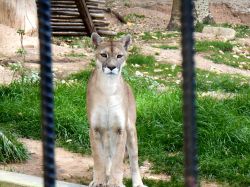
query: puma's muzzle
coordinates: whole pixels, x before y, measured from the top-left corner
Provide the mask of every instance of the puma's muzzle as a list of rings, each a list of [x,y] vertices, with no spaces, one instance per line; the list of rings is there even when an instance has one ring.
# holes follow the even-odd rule
[[[104,73],[110,75],[115,75],[119,74],[120,68],[113,66],[106,66],[102,68]]]

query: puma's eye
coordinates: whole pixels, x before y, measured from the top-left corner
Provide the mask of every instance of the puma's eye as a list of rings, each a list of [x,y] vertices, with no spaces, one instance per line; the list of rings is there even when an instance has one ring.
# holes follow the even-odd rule
[[[106,53],[101,53],[100,55],[105,58],[107,58],[108,57]]]
[[[122,55],[117,55],[117,58],[122,58],[124,56]]]

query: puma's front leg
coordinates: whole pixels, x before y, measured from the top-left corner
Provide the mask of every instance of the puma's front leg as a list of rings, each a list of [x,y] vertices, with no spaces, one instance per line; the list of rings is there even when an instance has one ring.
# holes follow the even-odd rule
[[[108,187],[125,187],[123,184],[123,176],[124,168],[123,164],[125,151],[126,141],[127,134],[126,131],[120,128],[116,128],[112,130],[112,134],[111,136],[113,137],[111,141],[112,159],[111,157],[112,163],[111,170],[108,183]]]
[[[129,156],[130,165],[131,173],[132,177],[133,187],[146,187],[143,183],[141,177],[139,169],[138,160],[138,152],[137,137],[136,128],[134,124],[129,124],[127,130],[127,144],[126,144]]]
[[[96,128],[97,129],[90,128],[90,139],[92,154],[94,160],[93,175],[93,180],[89,185],[89,187],[106,187],[107,181],[105,173],[105,163],[104,150],[102,144],[102,132]]]

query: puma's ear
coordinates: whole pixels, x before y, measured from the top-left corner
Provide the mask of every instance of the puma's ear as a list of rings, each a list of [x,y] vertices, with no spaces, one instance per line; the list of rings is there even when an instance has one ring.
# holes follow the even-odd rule
[[[97,46],[102,42],[102,38],[95,32],[93,32],[91,36],[92,42],[95,46]]]
[[[130,44],[131,46],[132,40],[131,35],[129,34],[127,35],[120,39],[120,40],[123,44],[125,49],[127,50],[129,46]]]

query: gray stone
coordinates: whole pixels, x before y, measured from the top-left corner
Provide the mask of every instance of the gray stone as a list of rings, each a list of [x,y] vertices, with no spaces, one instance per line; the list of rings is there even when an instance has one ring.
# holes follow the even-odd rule
[[[227,40],[231,40],[235,38],[236,32],[235,30],[231,28],[217,27],[209,26],[205,26],[203,29],[202,33],[205,34],[207,34],[211,36],[212,35],[215,39],[219,39],[227,41]]]

